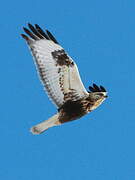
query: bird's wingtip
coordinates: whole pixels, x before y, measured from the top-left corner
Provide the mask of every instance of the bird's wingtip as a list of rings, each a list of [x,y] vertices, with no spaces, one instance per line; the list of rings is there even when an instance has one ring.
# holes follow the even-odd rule
[[[29,39],[25,34],[21,34],[22,38],[26,40],[27,42]]]

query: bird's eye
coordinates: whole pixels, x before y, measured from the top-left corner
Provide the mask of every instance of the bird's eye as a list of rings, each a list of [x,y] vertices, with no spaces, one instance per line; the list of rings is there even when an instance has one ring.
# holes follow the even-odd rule
[[[97,100],[102,98],[103,96],[103,94],[101,93],[96,93],[95,96],[96,101]]]
[[[96,94],[95,96],[95,100],[96,98],[97,100],[101,98],[101,95]]]

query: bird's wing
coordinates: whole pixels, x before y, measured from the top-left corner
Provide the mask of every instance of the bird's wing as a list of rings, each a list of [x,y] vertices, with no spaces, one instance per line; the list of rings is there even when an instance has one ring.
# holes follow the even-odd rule
[[[45,33],[36,23],[35,27],[30,24],[28,24],[29,29],[25,28],[24,29],[24,30],[27,35],[23,34],[21,34],[23,38],[27,41],[27,43],[31,50],[32,54],[34,57],[36,66],[40,76],[42,82],[48,94],[48,95],[55,105],[60,108],[68,99],[77,100],[84,97],[84,96],[88,96],[88,93],[84,87],[79,74],[78,69],[75,63],[72,59],[59,44],[52,34],[51,34],[47,29]]]

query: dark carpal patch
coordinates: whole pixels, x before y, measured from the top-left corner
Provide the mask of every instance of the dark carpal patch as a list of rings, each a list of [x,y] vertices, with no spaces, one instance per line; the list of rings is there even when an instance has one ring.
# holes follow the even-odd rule
[[[59,66],[57,65],[62,66],[64,65],[69,66],[73,66],[74,65],[73,61],[69,58],[63,49],[61,50],[59,50],[52,52],[52,55],[56,62],[56,66]]]

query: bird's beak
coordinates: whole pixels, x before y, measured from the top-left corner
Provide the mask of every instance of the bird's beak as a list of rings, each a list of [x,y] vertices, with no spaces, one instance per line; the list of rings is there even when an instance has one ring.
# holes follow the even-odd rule
[[[104,94],[104,98],[107,98],[108,97],[107,92],[102,93]]]

